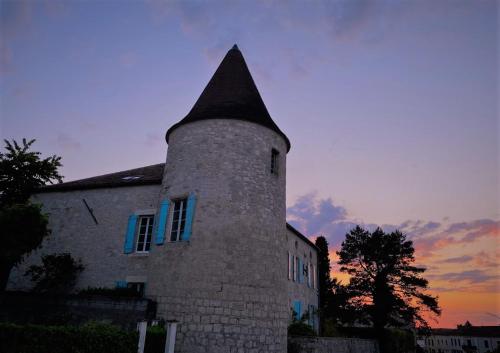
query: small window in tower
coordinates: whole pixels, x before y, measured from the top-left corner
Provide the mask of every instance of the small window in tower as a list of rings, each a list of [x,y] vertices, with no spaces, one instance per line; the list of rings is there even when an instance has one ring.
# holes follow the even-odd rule
[[[171,225],[170,240],[173,242],[182,240],[182,233],[183,235],[186,219],[187,198],[182,198],[184,199],[179,199],[174,201],[174,208]]]
[[[278,175],[279,167],[279,153],[276,149],[272,149],[271,158],[271,174]]]

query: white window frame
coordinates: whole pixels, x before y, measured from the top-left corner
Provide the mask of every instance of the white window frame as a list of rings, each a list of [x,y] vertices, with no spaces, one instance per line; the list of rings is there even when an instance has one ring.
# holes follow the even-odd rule
[[[154,214],[149,214],[143,213],[138,216],[137,227],[135,235],[135,253],[143,254],[147,254],[151,249],[152,237],[154,230]],[[145,227],[145,231],[143,243],[141,251],[139,248],[139,243],[141,227],[142,219],[144,219],[147,218],[147,222]],[[146,247],[149,242],[149,249],[146,251]]]
[[[288,268],[287,273],[288,271],[288,280],[290,280],[292,275],[291,274],[291,256],[290,252],[287,252],[287,256]]]
[[[170,223],[169,242],[178,242],[182,241],[182,233],[185,231],[182,227],[182,220],[184,216],[184,227],[186,222],[187,204],[188,200],[187,197],[183,197],[172,200],[172,210],[170,219]],[[175,205],[177,202],[181,202],[180,211],[178,217],[177,228],[176,233],[176,237],[173,241],[172,235],[174,224]]]

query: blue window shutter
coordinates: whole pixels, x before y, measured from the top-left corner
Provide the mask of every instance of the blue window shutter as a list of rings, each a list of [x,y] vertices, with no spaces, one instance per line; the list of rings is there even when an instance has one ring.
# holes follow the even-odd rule
[[[192,231],[192,227],[194,211],[195,207],[196,199],[195,195],[192,192],[188,197],[187,201],[186,218],[184,230],[182,236],[182,240],[185,241],[189,241]]]
[[[167,224],[169,206],[170,202],[167,198],[166,200],[162,201],[160,206],[157,231],[155,242],[158,245],[162,245],[164,242],[165,238],[166,222]]]
[[[124,247],[124,251],[127,255],[128,254],[133,252],[134,244],[134,238],[137,219],[137,215],[134,214],[129,216],[125,242]]]
[[[116,281],[116,288],[127,288],[127,283],[126,281],[120,280],[121,281]]]
[[[295,311],[296,315],[296,319],[299,320],[300,320],[301,316],[301,302],[297,300],[293,302],[293,310]]]

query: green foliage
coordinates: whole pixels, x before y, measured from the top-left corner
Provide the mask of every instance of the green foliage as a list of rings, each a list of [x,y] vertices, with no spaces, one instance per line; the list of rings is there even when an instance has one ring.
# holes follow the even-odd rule
[[[44,237],[49,236],[48,221],[46,215],[42,214],[40,206],[31,204],[17,204],[8,206],[2,206],[0,209],[0,238],[1,247],[0,245],[0,291],[4,289],[11,269],[15,265],[21,261],[26,254],[39,247]]]
[[[317,335],[314,329],[308,324],[306,322],[312,314],[307,311],[304,313],[300,319],[297,319],[298,315],[293,309],[291,309],[292,319],[292,323],[288,327],[288,336],[315,336]]]
[[[96,323],[90,323],[80,328],[71,326],[51,326],[29,325],[23,326],[7,323],[0,323],[0,351],[6,353],[133,353],[137,352],[137,334],[123,331],[111,325]]]
[[[36,283],[32,291],[43,293],[68,293],[73,287],[76,281],[78,275],[84,268],[80,261],[76,261],[69,253],[42,255],[42,265],[33,265],[26,271],[25,276],[31,276],[31,280]]]
[[[30,148],[35,141],[34,139],[29,141],[23,138],[21,147],[15,140],[9,141],[4,139],[6,152],[0,152],[0,206],[26,203],[33,192],[38,188],[48,183],[62,182],[62,177],[57,170],[61,165],[61,157],[53,156],[44,159],[40,159],[41,153],[39,152],[30,151]]]
[[[4,290],[12,267],[21,261],[25,255],[40,245],[43,238],[49,234],[47,217],[43,214],[39,206],[30,204],[29,199],[32,193],[40,187],[48,183],[61,182],[62,178],[57,169],[61,166],[60,157],[54,156],[44,159],[40,158],[40,152],[29,151],[35,140],[22,139],[22,146],[14,140],[10,142],[5,140],[5,152],[0,152],[0,230],[0,241],[2,245],[0,249],[0,291]]]
[[[322,331],[325,326],[325,320],[328,315],[327,313],[331,311],[333,299],[332,297],[333,283],[330,275],[331,267],[329,257],[328,243],[325,237],[320,236],[316,238],[315,244],[319,250],[318,255],[318,275],[319,297],[320,326]]]
[[[384,233],[382,229],[378,228],[372,233],[358,226],[347,234],[341,248],[337,253],[340,259],[338,263],[342,266],[340,270],[351,276],[347,289],[350,298],[349,302],[359,315],[360,320],[367,318],[381,336],[385,327],[404,327],[410,325],[428,326],[422,315],[423,310],[427,310],[437,315],[441,312],[436,298],[424,292],[428,287],[428,281],[421,276],[425,269],[413,266],[414,259],[414,250],[412,242],[407,240],[404,234],[398,231]]]
[[[288,335],[293,336],[309,336],[313,337],[317,335],[313,328],[309,325],[302,321],[296,321],[291,323],[288,327]]]
[[[147,328],[146,340],[145,349],[144,348],[145,353],[162,353],[165,351],[166,335],[166,331],[164,327],[158,325],[156,326],[151,326]]]
[[[138,298],[142,297],[138,291],[133,288],[116,288],[94,287],[89,287],[79,291],[77,296],[100,296],[110,298]]]
[[[2,207],[0,210],[0,229],[3,229],[0,233],[1,244],[0,251],[2,262],[15,264],[21,261],[23,255],[36,248],[41,244],[42,239],[51,233],[47,228],[48,222],[47,217],[41,213],[41,208],[39,205],[27,204],[17,204],[15,205]]]

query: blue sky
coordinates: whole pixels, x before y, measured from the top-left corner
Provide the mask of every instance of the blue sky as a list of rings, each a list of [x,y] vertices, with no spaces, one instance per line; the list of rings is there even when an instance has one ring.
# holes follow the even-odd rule
[[[335,225],[357,223],[415,227],[415,234],[438,229],[448,231],[453,224],[465,224],[463,228],[487,225],[475,247],[466,242],[450,242],[465,247],[449,250],[447,258],[473,257],[498,243],[498,228],[491,233],[490,222],[499,226],[498,79],[498,3],[494,1],[252,1],[22,1],[0,1],[0,134],[2,138],[37,138],[36,148],[47,154],[63,156],[63,175],[69,180],[163,162],[166,154],[165,131],[187,114],[229,48],[236,42],[244,55],[271,116],[290,139],[293,147],[288,155],[287,200],[290,214],[308,235],[323,231],[335,245],[344,229]],[[342,217],[319,206],[326,205],[344,210]],[[314,224],[300,217],[313,214],[323,221]],[[297,213],[297,207],[309,209],[310,213]],[[455,233],[461,239],[467,234]]]

